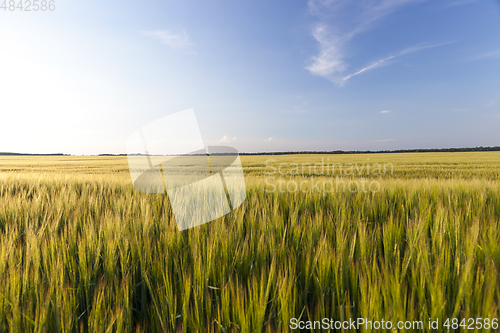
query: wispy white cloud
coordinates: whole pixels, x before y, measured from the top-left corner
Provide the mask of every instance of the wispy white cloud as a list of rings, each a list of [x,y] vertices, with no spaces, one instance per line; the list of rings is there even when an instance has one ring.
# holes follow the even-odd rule
[[[274,139],[275,138],[271,137],[266,140],[267,141],[273,141]]]
[[[223,138],[218,141],[221,143],[230,143],[236,141],[236,137],[230,137],[226,135],[225,134]]]
[[[309,0],[308,5],[309,12],[313,15],[323,20],[342,16],[345,20],[345,14],[349,14],[350,22],[344,23],[344,30],[348,31],[347,35],[354,35],[367,29],[375,22],[394,11],[399,7],[411,3],[427,1],[425,0],[366,0],[362,1],[344,0]]]
[[[313,29],[313,36],[319,43],[319,54],[313,57],[313,61],[312,64],[306,67],[311,73],[317,75],[325,77],[334,76],[344,72],[346,68],[343,58],[343,45],[345,41],[345,37],[336,36],[331,32],[326,24],[320,23]]]
[[[376,140],[376,142],[383,142],[398,141],[395,139],[379,139],[381,140]]]
[[[465,5],[477,2],[480,0],[457,0],[459,1],[450,2],[445,4],[445,7],[450,7],[462,5]]]
[[[384,110],[380,112],[382,114],[386,114],[392,112],[391,110]]]
[[[445,45],[450,43],[433,44],[432,45],[426,44],[421,44],[410,47],[388,57],[379,60],[366,67],[365,67],[358,71],[354,73],[350,74],[346,76],[341,79],[340,84],[342,85],[348,80],[355,76],[359,75],[367,71],[380,67],[389,63],[389,61],[407,54],[413,53],[419,51],[426,49]]]
[[[422,2],[427,0],[369,0],[363,1],[341,0],[309,0],[309,12],[319,19],[312,31],[313,38],[319,43],[319,51],[317,55],[312,57],[310,65],[304,67],[313,74],[324,77],[341,86],[348,80],[367,71],[386,65],[393,59],[407,54],[446,44],[421,44],[410,47],[383,59],[377,61],[353,73],[346,75],[344,74],[348,67],[346,55],[349,44],[353,37],[372,28],[376,22],[403,6],[411,3]]]
[[[484,53],[476,57],[478,59],[492,58],[496,58],[500,59],[500,50],[494,50],[496,51],[492,51]]]
[[[179,34],[174,34],[169,31],[165,30],[158,30],[156,31],[147,31],[143,32],[145,36],[150,36],[159,40],[172,48],[176,49],[180,49],[192,45],[189,39],[189,37],[184,30]]]

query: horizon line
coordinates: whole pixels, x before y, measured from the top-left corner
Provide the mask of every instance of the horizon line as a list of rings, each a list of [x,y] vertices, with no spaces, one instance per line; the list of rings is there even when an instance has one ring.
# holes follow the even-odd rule
[[[500,146],[489,146],[485,147],[481,146],[475,147],[443,148],[415,148],[405,149],[383,150],[332,150],[328,151],[324,150],[316,151],[312,150],[300,151],[280,151],[258,152],[239,152],[238,155],[288,155],[311,154],[365,154],[388,153],[436,152],[463,152],[486,151],[500,151]],[[26,153],[4,152],[0,152],[0,156],[130,156],[186,156],[190,154],[158,155],[144,154],[122,154],[124,153],[116,154],[107,153],[89,154],[77,154],[55,153]],[[224,153],[215,153],[214,155],[224,155]],[[191,154],[192,155],[206,155],[204,154]]]

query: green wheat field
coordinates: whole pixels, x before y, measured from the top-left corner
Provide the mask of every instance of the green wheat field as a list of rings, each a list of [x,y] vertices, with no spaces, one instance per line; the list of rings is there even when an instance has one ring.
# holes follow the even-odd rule
[[[288,332],[291,318],[306,320],[365,318],[372,320],[409,321],[424,320],[424,331],[431,331],[427,326],[428,319],[444,322],[448,318],[500,318],[500,152],[465,152],[460,153],[429,153],[328,155],[241,156],[245,175],[247,199],[240,207],[222,218],[186,231],[178,231],[168,197],[163,194],[143,194],[132,188],[126,157],[56,156],[50,157],[0,156],[0,332]],[[281,164],[284,175],[273,174],[284,181],[333,180],[331,176],[290,172],[293,163],[314,165],[327,159],[329,163],[392,164],[393,170],[385,174],[338,174],[343,181],[376,181],[380,186],[377,192],[270,191],[269,172]],[[499,331],[491,328],[469,331]]]

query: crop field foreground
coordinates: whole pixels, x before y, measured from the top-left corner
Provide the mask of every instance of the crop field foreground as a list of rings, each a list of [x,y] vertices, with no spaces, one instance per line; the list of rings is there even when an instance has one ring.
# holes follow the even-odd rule
[[[126,157],[38,156],[0,156],[0,332],[289,332],[291,318],[303,321],[340,320],[363,318],[396,322],[424,320],[423,331],[444,331],[428,329],[428,320],[452,318],[500,318],[500,152],[471,152],[467,153],[416,153],[394,154],[241,156],[245,176],[247,197],[242,205],[224,217],[192,229],[178,232],[168,195],[139,193],[132,187]],[[499,331],[491,328],[478,331]]]

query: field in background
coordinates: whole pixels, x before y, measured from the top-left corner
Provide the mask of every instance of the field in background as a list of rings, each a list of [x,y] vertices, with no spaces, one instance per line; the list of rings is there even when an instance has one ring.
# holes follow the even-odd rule
[[[500,318],[500,152],[431,153],[332,155],[242,156],[247,188],[247,199],[242,206],[223,218],[184,232],[178,232],[167,196],[137,193],[132,187],[125,157],[0,157],[0,331],[21,332],[133,332],[138,331],[231,332],[288,331],[291,317],[306,320],[362,318],[390,321],[424,320],[440,318],[440,324],[447,318]],[[345,181],[366,179],[379,181],[381,189],[375,193],[268,192],[266,161],[276,167],[281,163],[286,174],[272,176],[300,181],[310,179],[328,180],[333,177],[307,174],[290,175],[291,164],[340,163],[393,164],[393,172],[383,175],[366,174],[342,176]]]

